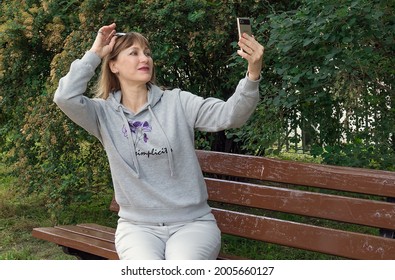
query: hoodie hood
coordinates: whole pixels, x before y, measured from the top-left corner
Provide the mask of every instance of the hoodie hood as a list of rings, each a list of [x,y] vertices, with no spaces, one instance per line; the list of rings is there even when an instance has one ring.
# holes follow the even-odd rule
[[[150,84],[148,94],[148,101],[146,105],[140,110],[140,112],[144,111],[149,106],[154,107],[161,99],[164,93],[158,86]],[[121,103],[122,96],[122,92],[119,90],[114,92],[113,92],[109,94],[108,100],[110,103],[112,108],[113,108],[118,111],[120,107],[121,105],[121,107],[125,113],[126,114],[130,114],[130,111],[125,108]]]
[[[121,104],[122,95],[122,91],[117,91],[110,94],[108,100],[110,103],[112,108],[121,116],[123,121],[127,136],[127,140],[130,148],[131,155],[135,169],[133,174],[136,178],[140,178],[140,165],[136,154],[136,144],[133,140],[133,132],[130,127],[130,120],[148,111],[152,119],[156,125],[161,131],[163,135],[166,142],[166,146],[170,172],[170,176],[174,176],[174,162],[172,152],[172,148],[168,137],[165,132],[162,126],[154,112],[154,109],[161,99],[164,93],[160,88],[154,85],[150,85],[148,93],[148,101],[146,105],[142,107],[140,111],[136,114],[131,113],[126,107]]]

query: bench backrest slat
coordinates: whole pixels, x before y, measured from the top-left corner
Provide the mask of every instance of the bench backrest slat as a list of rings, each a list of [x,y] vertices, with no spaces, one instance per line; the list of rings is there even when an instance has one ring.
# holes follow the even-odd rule
[[[386,202],[362,199],[332,195],[310,192],[266,186],[248,183],[236,182],[210,178],[206,178],[206,182],[209,194],[209,200],[263,209],[279,211],[289,213],[333,220],[381,228],[395,229],[395,204]]]
[[[393,259],[395,255],[395,239],[384,238],[356,233],[350,232],[285,221],[259,216],[244,214],[221,209],[213,209],[213,212],[216,217],[219,227],[223,233],[264,241],[287,246],[340,256],[353,259]]]
[[[217,152],[197,150],[196,152],[203,172],[255,179],[306,186],[325,188],[336,190],[348,191],[390,197],[395,197],[395,172],[383,171],[344,167],[286,161],[253,156],[232,154]]]

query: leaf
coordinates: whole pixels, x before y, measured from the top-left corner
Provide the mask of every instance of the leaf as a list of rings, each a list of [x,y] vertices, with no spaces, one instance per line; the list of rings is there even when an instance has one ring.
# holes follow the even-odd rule
[[[353,38],[351,37],[344,37],[342,40],[343,43],[349,43],[353,41]]]
[[[188,14],[188,20],[192,22],[196,22],[202,19],[205,15],[205,11],[203,10],[199,10],[197,11],[193,11],[193,12]]]
[[[309,39],[304,39],[303,43],[303,47],[310,45],[315,39],[313,38],[307,38]]]

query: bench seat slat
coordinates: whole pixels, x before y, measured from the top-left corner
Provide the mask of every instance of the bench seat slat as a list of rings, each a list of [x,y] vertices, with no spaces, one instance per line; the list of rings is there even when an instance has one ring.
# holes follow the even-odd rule
[[[386,202],[362,199],[317,193],[259,185],[247,183],[236,182],[210,178],[206,178],[206,182],[209,194],[209,199],[213,201],[229,203],[251,207],[284,212],[351,223],[375,227],[380,228],[395,229],[395,204]]]
[[[222,232],[229,234],[272,243],[334,255],[354,259],[395,259],[395,239],[374,236],[325,228],[270,218],[240,213],[219,209],[212,209]]]
[[[109,259],[115,260],[119,258],[116,252],[114,243],[109,242],[86,236],[64,230],[60,228],[48,227],[43,228],[37,228],[33,229],[32,235],[37,238],[49,241],[68,248],[72,248],[86,252]]]
[[[80,234],[78,235],[85,236],[108,242],[114,242],[114,235],[109,233],[104,232],[95,230],[96,229],[87,228],[76,225],[77,226],[71,225],[67,225],[63,226],[58,226],[54,227],[56,228],[73,233]]]
[[[109,227],[97,224],[89,223],[85,223],[83,224],[78,224],[77,226],[89,229],[92,229],[101,232],[111,234],[115,234],[116,229],[114,228]]]
[[[198,150],[196,152],[203,172],[218,174],[276,182],[293,184],[298,185],[332,189],[390,197],[395,197],[395,172],[357,168],[333,166],[328,165],[296,162],[266,158],[262,157]]]

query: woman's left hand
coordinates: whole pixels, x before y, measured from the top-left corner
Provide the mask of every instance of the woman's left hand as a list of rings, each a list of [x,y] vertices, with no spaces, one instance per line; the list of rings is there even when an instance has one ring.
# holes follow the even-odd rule
[[[254,37],[247,34],[243,33],[241,38],[239,40],[238,44],[241,49],[236,52],[242,57],[248,61],[248,77],[252,80],[257,80],[259,79],[263,61],[264,47],[260,43],[256,41]]]

